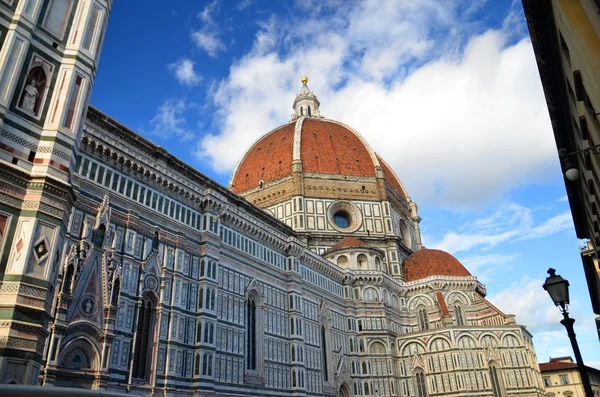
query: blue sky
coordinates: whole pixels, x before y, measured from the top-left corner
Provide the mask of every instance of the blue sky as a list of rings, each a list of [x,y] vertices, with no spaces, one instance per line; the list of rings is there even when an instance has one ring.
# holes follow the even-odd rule
[[[538,357],[542,362],[550,356],[572,355],[565,330],[542,285],[549,266],[571,281],[572,311],[582,352],[587,363],[600,368],[600,351],[579,254],[580,241],[575,236],[546,107],[520,1],[498,0],[347,1],[337,0],[273,1],[269,0],[146,2],[136,1],[115,1],[105,40],[91,104],[160,145],[225,186],[237,160],[255,139],[290,119],[292,101],[299,90],[301,73],[308,73],[310,88],[320,97],[322,114],[354,126],[395,170],[421,211],[424,246],[450,251],[487,285],[488,298],[534,333]]]

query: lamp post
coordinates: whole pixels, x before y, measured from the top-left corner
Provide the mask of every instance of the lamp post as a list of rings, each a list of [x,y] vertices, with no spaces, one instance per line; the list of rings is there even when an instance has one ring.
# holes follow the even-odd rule
[[[577,365],[585,392],[587,397],[593,397],[593,393],[591,387],[588,375],[583,362],[573,327],[575,320],[569,317],[568,313],[569,297],[569,284],[568,280],[564,279],[559,275],[555,274],[556,270],[551,268],[547,271],[549,275],[546,279],[543,288],[548,292],[555,305],[560,308],[564,318],[560,322],[565,326],[575,355]]]

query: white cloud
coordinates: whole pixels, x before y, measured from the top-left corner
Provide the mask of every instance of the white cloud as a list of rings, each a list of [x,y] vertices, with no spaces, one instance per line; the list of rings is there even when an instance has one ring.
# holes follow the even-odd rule
[[[515,281],[507,288],[489,299],[494,305],[502,308],[505,313],[515,315],[517,323],[527,325],[528,330],[533,333],[542,332],[559,331],[563,326],[559,323],[562,317],[559,311],[553,304],[548,294],[542,287],[544,280],[538,279],[532,279],[525,275],[520,281]]]
[[[219,38],[220,30],[214,18],[219,11],[219,1],[216,0],[206,5],[206,6],[202,11],[197,14],[198,19],[202,22],[203,26],[198,30],[193,31],[190,36],[196,47],[207,52],[208,55],[214,58],[218,55],[219,51],[226,49],[224,42]]]
[[[207,4],[204,9],[197,14],[198,19],[207,24],[214,24],[214,16],[219,10],[218,5],[219,7],[219,0],[215,0],[210,3]]]
[[[562,316],[559,310],[553,304],[549,296],[542,286],[544,279],[533,279],[527,276],[523,276],[522,280],[513,282],[510,286],[497,294],[488,298],[490,302],[499,307],[506,313],[515,315],[516,322],[527,326],[528,331],[532,333],[539,361],[545,361],[547,357],[573,356],[566,330],[560,322]],[[579,310],[583,305],[574,299],[570,308],[570,316],[576,319],[575,329],[584,357],[588,354],[582,346],[592,339],[594,347],[597,344],[597,337],[595,333],[594,316]]]
[[[494,253],[495,254],[475,255],[471,255],[458,258],[461,263],[468,269],[470,273],[477,276],[478,280],[484,283],[492,278],[492,275],[501,270],[506,271],[508,266],[521,256],[518,254],[511,254],[507,255]]]
[[[506,242],[535,239],[540,238],[573,228],[572,218],[570,212],[565,212],[551,217],[538,224],[534,222],[531,209],[514,203],[511,203],[500,207],[493,215],[477,219],[458,227],[459,232],[451,231],[446,233],[440,241],[435,241],[426,245],[453,253],[467,251],[476,248],[488,250]]]
[[[176,62],[168,65],[168,69],[172,71],[179,83],[185,85],[190,86],[194,86],[200,83],[201,79],[201,76],[197,74],[194,68],[195,63],[189,59],[184,58]]]
[[[448,208],[464,208],[483,203],[512,188],[535,181],[545,181],[557,163],[550,125],[531,45],[528,39],[509,42],[510,28],[472,35],[472,24],[462,21],[460,2],[412,1],[384,2],[364,1],[356,3],[339,3],[339,11],[331,13],[311,13],[311,18],[285,19],[272,17],[261,25],[253,49],[232,64],[229,76],[217,84],[212,97],[219,119],[214,130],[204,136],[198,147],[197,156],[208,161],[217,172],[228,173],[252,142],[273,128],[289,120],[293,100],[300,87],[298,80],[302,72],[308,73],[310,87],[320,97],[322,114],[356,127],[397,172],[413,198],[422,204],[427,201]]]
[[[219,37],[216,31],[212,31],[208,29],[202,29],[191,33],[191,38],[197,47],[207,52],[210,57],[216,57],[219,51],[224,49],[227,47],[225,45]]]
[[[150,122],[152,130],[147,133],[164,139],[176,137],[181,141],[191,141],[196,136],[187,127],[186,123],[185,112],[197,106],[193,103],[189,103],[184,99],[168,99],[157,109],[157,113]]]
[[[251,5],[252,5],[253,0],[242,0],[237,3],[236,8],[239,11],[241,11],[247,8]]]

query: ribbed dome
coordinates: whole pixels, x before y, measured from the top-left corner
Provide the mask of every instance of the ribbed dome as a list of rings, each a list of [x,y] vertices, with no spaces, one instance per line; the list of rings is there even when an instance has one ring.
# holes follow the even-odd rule
[[[404,281],[408,282],[423,279],[432,276],[451,276],[460,277],[471,276],[470,272],[453,256],[445,251],[433,249],[422,248],[422,249],[410,255],[404,262],[403,267]]]
[[[376,154],[359,134],[346,125],[332,120],[321,118],[299,117],[298,119],[275,129],[261,138],[248,150],[235,169],[230,181],[230,188],[236,193],[241,193],[260,186],[292,175],[294,164],[298,164],[304,174],[321,174],[366,177],[376,177],[378,168],[383,172],[385,183],[405,201],[407,201],[407,195],[402,185],[390,167]]]

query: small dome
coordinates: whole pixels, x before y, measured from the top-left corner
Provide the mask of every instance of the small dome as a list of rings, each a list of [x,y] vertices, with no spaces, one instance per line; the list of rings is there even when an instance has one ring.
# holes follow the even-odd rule
[[[344,248],[353,247],[365,246],[369,246],[367,243],[357,238],[353,237],[344,237],[343,239],[332,247],[331,250],[335,250]]]
[[[433,249],[422,248],[422,249],[412,254],[405,260],[403,265],[404,275],[404,281],[408,282],[423,279],[432,276],[447,276],[462,277],[471,276],[470,272],[453,256],[445,251]]]

